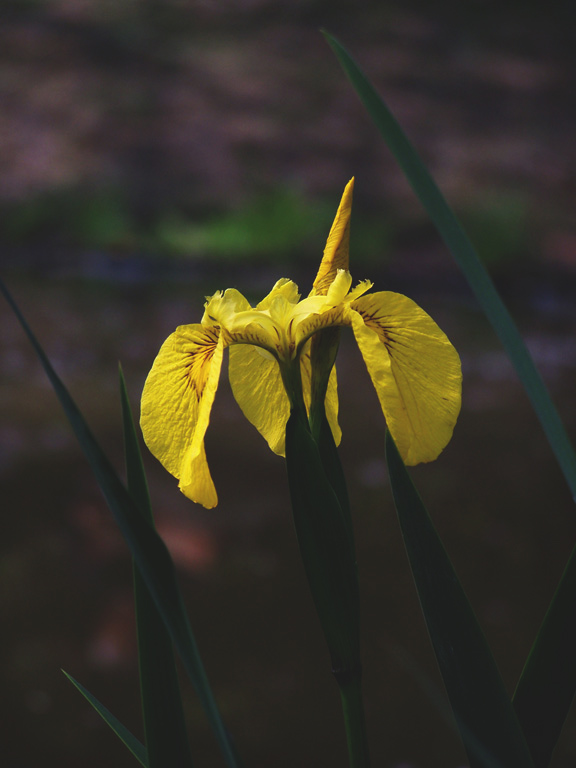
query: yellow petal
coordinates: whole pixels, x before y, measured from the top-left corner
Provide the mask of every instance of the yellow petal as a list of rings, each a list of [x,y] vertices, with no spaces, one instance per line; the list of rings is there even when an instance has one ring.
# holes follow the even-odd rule
[[[290,411],[289,400],[284,388],[278,363],[273,357],[257,347],[245,344],[230,346],[229,377],[233,394],[244,414],[266,440],[273,452],[284,456],[285,440],[285,429]]]
[[[141,407],[141,425],[146,445],[172,475],[180,479],[180,487],[186,496],[208,508],[217,505],[217,497],[207,464],[204,448],[204,438],[219,379],[223,353],[223,340],[218,328],[195,324],[180,327],[164,342],[148,376],[143,391]]]
[[[208,466],[205,450],[204,441],[202,440],[198,454],[193,454],[192,445],[182,463],[182,473],[179,480],[179,489],[191,500],[201,504],[206,508],[211,509],[217,505],[218,501],[216,492]]]
[[[326,296],[327,304],[336,305],[342,303],[349,292],[352,282],[352,278],[349,272],[343,269],[338,269],[335,276],[328,289]]]
[[[350,221],[354,182],[353,177],[346,186],[335,218],[330,231],[320,266],[313,285],[312,295],[325,295],[334,279],[339,269],[348,270],[349,266],[349,255]]]
[[[224,328],[228,344],[253,344],[269,350],[274,354],[281,339],[281,333],[277,323],[267,314],[254,310],[248,310],[235,315]]]
[[[235,314],[242,311],[250,310],[251,308],[249,303],[241,293],[235,289],[228,289],[223,292],[219,291],[212,296],[207,298],[204,315],[202,319],[202,326],[216,325],[226,327]]]
[[[337,390],[337,382],[336,367],[334,366],[331,372],[328,385],[325,403],[326,415],[331,428],[335,443],[337,446],[341,443],[342,432],[338,422],[338,410],[339,406]]]
[[[327,419],[331,428],[335,443],[337,446],[341,443],[342,433],[338,420],[339,400],[338,402],[336,367],[334,366],[330,373],[325,399],[325,410]],[[308,412],[310,411],[311,399],[311,371],[310,342],[308,342],[301,353],[301,367],[304,401]]]
[[[446,336],[431,318],[411,300],[399,294],[388,292],[381,292],[359,298],[352,303],[351,320],[355,336],[375,387],[389,429],[406,464],[411,465],[434,460],[449,441],[460,410],[461,398],[461,369],[458,354]]]
[[[327,308],[323,307],[321,311],[302,316],[295,325],[293,331],[296,347],[299,348],[315,333],[324,328],[349,324],[346,319],[348,311],[347,305],[342,304],[337,306]]]
[[[356,287],[350,291],[346,297],[346,301],[349,303],[356,299],[365,293],[373,287],[373,282],[369,280],[360,281]]]
[[[260,348],[248,345],[235,345],[230,348],[229,377],[233,394],[244,414],[266,440],[274,453],[285,456],[285,434],[286,424],[290,414],[290,403],[284,388],[278,362]],[[341,439],[341,430],[338,423],[338,401],[335,369],[333,369],[329,381],[326,399],[326,414],[337,446]],[[300,357],[304,402],[309,411],[311,395],[311,374],[309,344]]]
[[[272,290],[256,307],[257,310],[264,310],[268,309],[273,300],[280,295],[284,296],[291,304],[295,304],[300,300],[300,295],[298,291],[298,287],[294,282],[287,278],[282,278],[277,281]]]

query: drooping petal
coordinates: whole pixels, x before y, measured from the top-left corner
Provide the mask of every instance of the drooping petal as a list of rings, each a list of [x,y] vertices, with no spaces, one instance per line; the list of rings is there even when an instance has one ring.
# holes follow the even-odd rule
[[[194,448],[190,447],[182,463],[182,473],[179,479],[179,488],[187,497],[209,509],[214,507],[218,504],[218,499],[212,478],[209,470],[205,450],[203,439],[200,443],[198,452],[194,454]]]
[[[233,395],[246,417],[267,441],[272,451],[280,455],[284,455],[285,443],[285,430],[290,411],[289,401],[283,384],[279,366],[277,360],[263,349],[246,344],[239,344],[230,347],[229,366],[229,377]]]
[[[325,295],[334,279],[339,269],[348,270],[349,262],[350,221],[354,183],[353,177],[346,186],[335,218],[328,237],[323,256],[318,272],[313,284],[312,295]]]
[[[218,384],[223,354],[223,339],[218,328],[194,324],[179,327],[163,344],[148,376],[143,391],[141,407],[141,425],[146,445],[168,471],[180,480],[179,487],[187,497],[210,509],[217,504],[217,496],[207,464],[204,447],[204,437],[209,421],[210,413]]]
[[[388,427],[405,463],[411,465],[434,460],[450,440],[460,410],[461,400],[461,369],[458,354],[446,336],[431,318],[411,300],[404,296],[390,292],[380,292],[359,298],[351,304],[350,318],[354,333],[377,393]]]

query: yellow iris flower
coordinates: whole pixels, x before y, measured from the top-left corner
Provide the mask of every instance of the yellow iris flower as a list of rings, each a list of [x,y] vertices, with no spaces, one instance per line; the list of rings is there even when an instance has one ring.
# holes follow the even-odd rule
[[[351,327],[378,396],[387,425],[406,465],[434,460],[450,440],[461,404],[461,373],[459,355],[436,323],[409,298],[389,291],[365,295],[373,284],[365,280],[354,288],[348,269],[349,234],[353,179],[347,185],[329,235],[320,268],[310,295],[301,301],[296,284],[282,278],[256,307],[252,307],[241,293],[232,288],[208,298],[201,323],[181,326],[164,342],[144,385],[141,408],[141,425],[146,444],[169,472],[179,479],[179,486],[184,495],[210,509],[217,504],[217,496],[206,459],[204,439],[221,371],[224,349],[229,347],[229,377],[233,394],[245,415],[268,442],[272,451],[283,456],[285,428],[292,407],[300,397],[309,410],[311,398],[311,373],[310,346],[313,335],[322,329],[345,326]],[[335,370],[331,370],[325,401],[326,415],[337,445],[341,440]]]

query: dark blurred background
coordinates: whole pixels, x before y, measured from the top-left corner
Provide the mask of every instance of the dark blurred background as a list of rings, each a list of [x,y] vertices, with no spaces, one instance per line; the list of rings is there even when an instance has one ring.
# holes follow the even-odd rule
[[[508,360],[318,31],[323,26],[340,38],[381,90],[458,213],[516,318],[570,431],[575,435],[576,281],[575,5],[571,2],[411,0],[379,2],[276,0],[225,2],[173,0],[68,0],[3,2],[0,31],[0,269],[57,368],[119,469],[123,468],[116,364],[121,360],[136,410],[145,376],[163,339],[179,324],[199,321],[204,296],[233,285],[257,302],[280,276],[292,277],[308,293],[344,183],[356,175],[351,267],[354,279],[372,278],[377,288],[406,292],[435,317],[461,352],[465,377],[463,411],[452,442],[437,462],[412,471],[464,583],[511,691],[576,536],[576,518],[568,491]],[[0,545],[0,746],[7,768],[124,766],[135,762],[62,676],[60,667],[74,675],[141,737],[129,558],[53,395],[6,305],[0,304],[0,483],[2,502]],[[145,457],[158,524],[178,564],[195,632],[221,709],[248,767],[346,766],[338,696],[297,553],[282,463],[243,419],[223,376],[206,444],[221,504],[210,512],[189,503],[155,459]],[[419,611],[394,513],[384,463],[384,423],[367,373],[350,337],[344,337],[339,364],[343,459],[353,500],[363,604],[366,705],[374,765],[389,768],[458,768],[466,758],[441,706],[443,691]],[[196,763],[204,767],[223,765],[192,689],[182,684]],[[553,768],[575,765],[576,719],[569,717]]]

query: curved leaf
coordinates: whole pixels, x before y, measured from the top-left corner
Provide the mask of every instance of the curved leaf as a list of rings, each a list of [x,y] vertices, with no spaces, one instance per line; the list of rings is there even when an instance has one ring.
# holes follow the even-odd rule
[[[515,324],[497,292],[490,277],[477,255],[469,239],[421,159],[381,97],[343,46],[330,34],[323,32],[326,39],[409,182],[465,276],[477,299],[505,348],[530,399],[550,444],[560,465],[573,496],[576,501],[576,454],[549,394]]]
[[[533,762],[524,736],[486,640],[435,528],[413,484],[388,430],[386,436],[386,456],[394,500],[423,613],[455,718],[472,768],[533,768]]]
[[[149,768],[146,748],[142,744],[107,708],[103,705],[83,686],[68,673],[62,670],[64,674],[77,689],[86,699],[136,758],[144,768]]]
[[[136,615],[141,696],[146,746],[148,755],[148,768],[192,768],[192,762],[174,657],[172,641],[145,582],[135,564],[134,567],[134,591]],[[145,473],[124,379],[120,369],[120,383],[128,490],[144,517],[154,526],[153,518]]]
[[[129,492],[121,481],[87,425],[80,411],[57,374],[2,280],[0,280],[0,289],[13,310],[36,353],[52,385],[80,445],[89,462],[98,484],[119,527],[186,669],[207,716],[228,766],[237,768],[240,764],[235,748],[223,723],[211,690],[193,633],[185,610],[172,559],[164,543],[150,523],[141,513]]]

